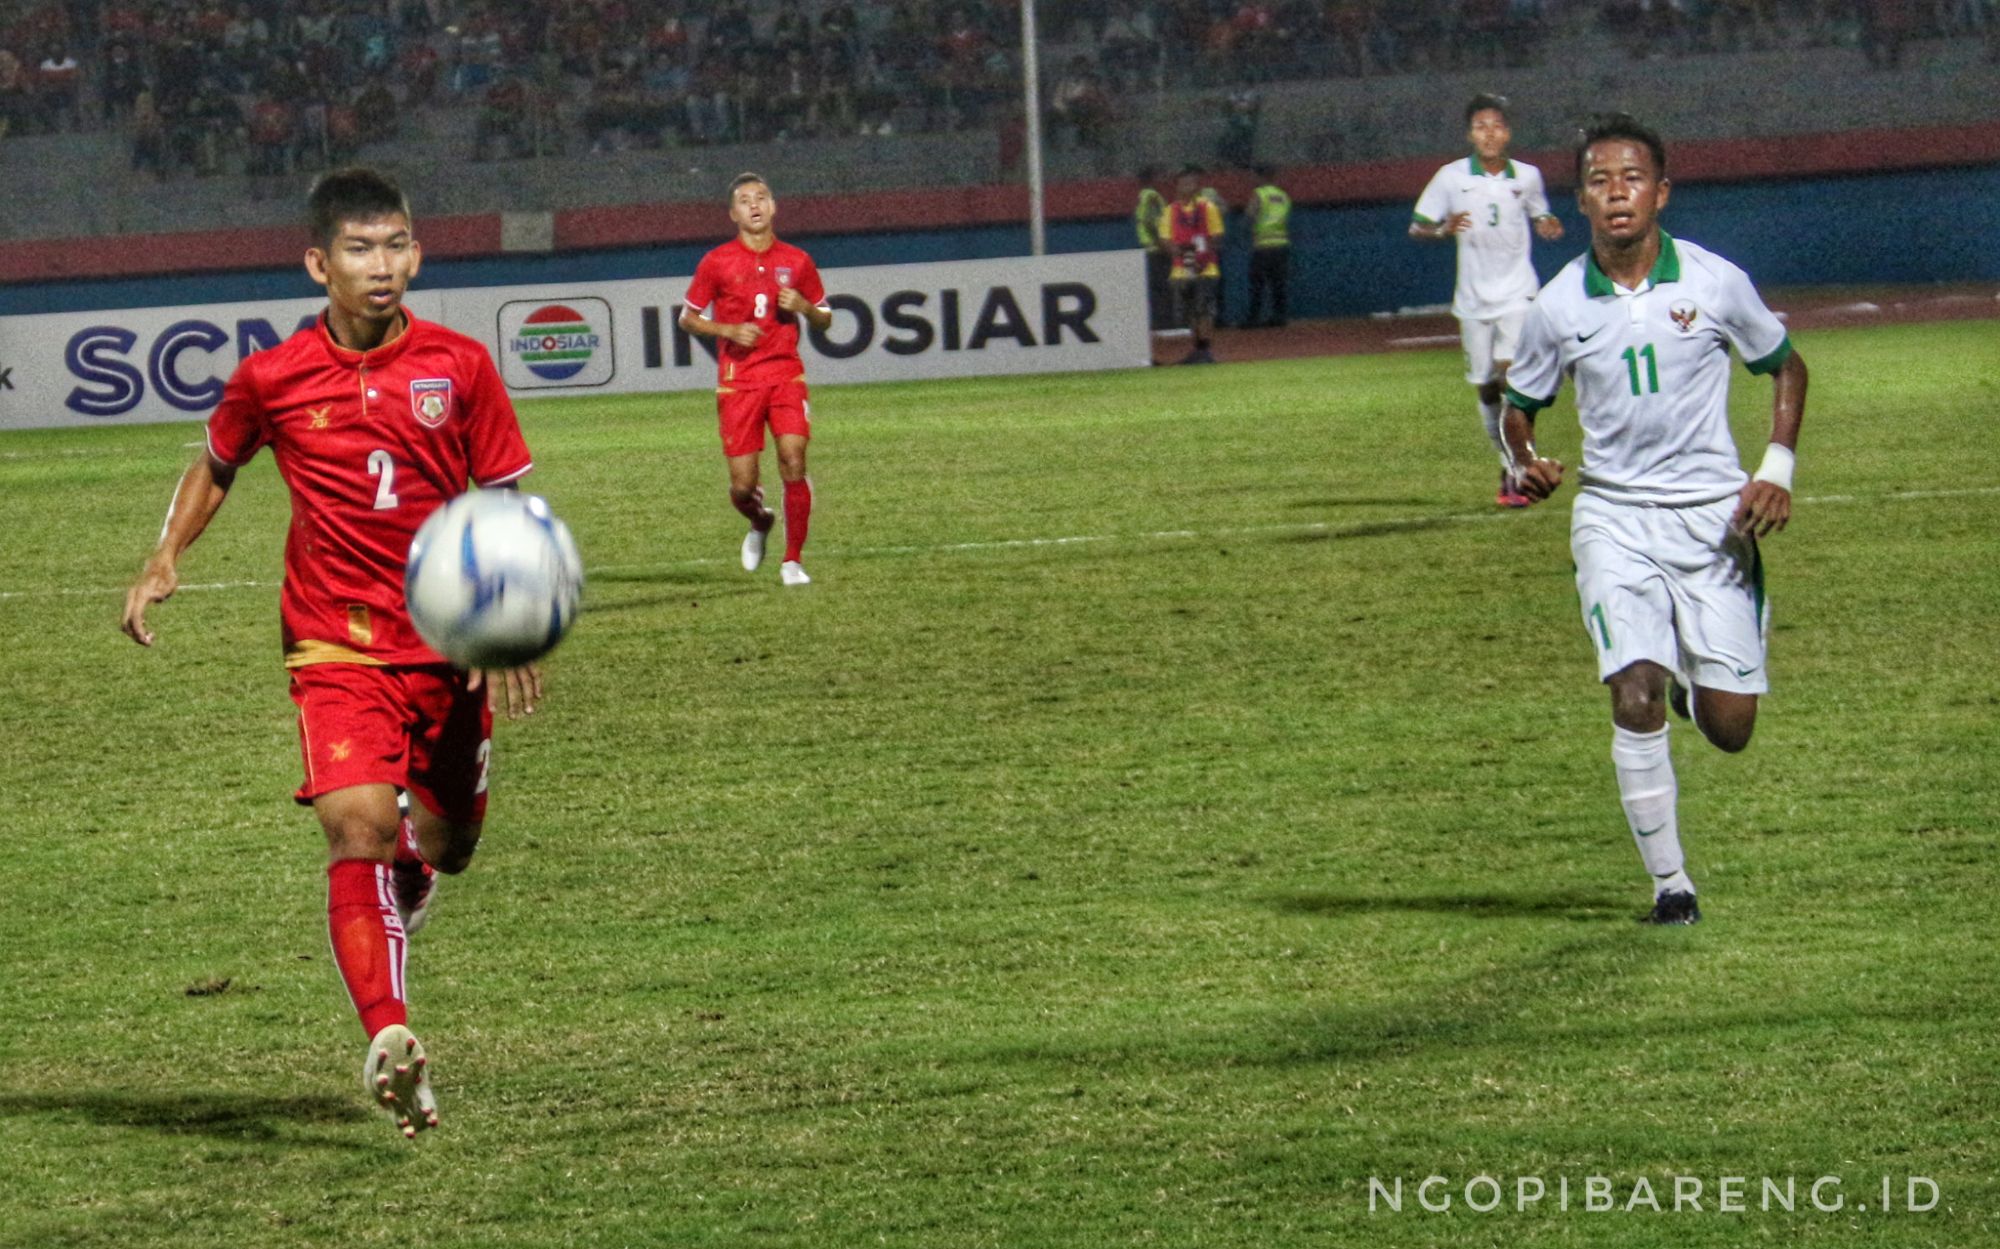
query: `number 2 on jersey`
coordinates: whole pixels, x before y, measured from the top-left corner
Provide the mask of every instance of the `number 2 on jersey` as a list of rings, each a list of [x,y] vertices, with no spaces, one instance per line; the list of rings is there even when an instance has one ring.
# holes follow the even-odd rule
[[[367,464],[369,474],[378,478],[376,498],[373,506],[374,510],[390,510],[399,506],[399,499],[394,490],[396,465],[389,451],[378,449],[369,453]]]

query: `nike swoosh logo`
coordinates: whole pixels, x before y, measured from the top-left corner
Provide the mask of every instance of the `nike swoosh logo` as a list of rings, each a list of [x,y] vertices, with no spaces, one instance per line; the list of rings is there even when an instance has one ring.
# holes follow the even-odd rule
[[[1636,830],[1638,836],[1642,838],[1652,836],[1662,831],[1666,828],[1665,824],[1652,829],[1648,829]]]
[[[1735,676],[1739,678],[1746,677],[1758,670],[1759,665],[1754,665],[1750,667],[1735,670]]]
[[[1601,325],[1598,330],[1593,331],[1587,335],[1580,332],[1577,335],[1577,341],[1580,343],[1589,341],[1603,331]]]

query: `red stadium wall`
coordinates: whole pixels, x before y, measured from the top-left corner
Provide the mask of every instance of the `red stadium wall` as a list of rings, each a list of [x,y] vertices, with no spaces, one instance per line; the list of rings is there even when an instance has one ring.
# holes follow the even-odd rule
[[[2000,162],[2000,126],[1963,126],[1677,143],[1670,154],[1676,182],[1728,182],[1982,165]],[[298,264],[301,242],[295,226],[0,243],[0,282],[29,282],[282,268]],[[792,213],[813,223],[813,236],[1014,224],[1027,214],[1025,187],[984,186],[794,199]],[[713,241],[716,213],[712,203],[683,203],[576,208],[553,214],[556,251]],[[1436,168],[1438,156],[1355,165],[1294,167],[1281,170],[1281,180],[1301,206],[1412,201]],[[1061,184],[1048,189],[1047,214],[1053,222],[1119,219],[1132,210],[1133,180],[1121,178]],[[470,258],[503,253],[501,219],[498,213],[424,219],[425,254],[439,258]],[[1545,171],[1553,187],[1571,183],[1567,151],[1521,152]],[[1213,181],[1233,203],[1246,197],[1253,183],[1247,175],[1222,174]]]

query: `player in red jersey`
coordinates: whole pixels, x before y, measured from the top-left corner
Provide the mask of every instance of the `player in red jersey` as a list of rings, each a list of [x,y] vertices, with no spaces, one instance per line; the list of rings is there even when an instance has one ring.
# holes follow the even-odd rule
[[[401,301],[422,260],[406,200],[393,182],[368,169],[346,169],[323,176],[308,197],[312,236],[304,267],[328,293],[328,306],[313,326],[239,364],[208,424],[206,449],[180,479],[159,543],[126,597],[123,628],[141,646],[154,643],[144,613],[177,590],[179,559],[220,509],[241,466],[268,444],[293,500],[281,603],[284,656],[299,717],[304,777],[295,799],[314,808],[329,844],[329,928],[333,954],[369,1039],[363,1083],[409,1137],[438,1121],[423,1048],[408,1028],[403,975],[407,934],[422,924],[434,872],[462,872],[478,843],[484,815],[493,705],[502,704],[510,717],[532,712],[542,693],[534,666],[503,672],[456,671],[418,637],[407,614],[402,581],[410,539],[433,510],[468,487],[513,484],[533,467],[511,403],[489,355],[477,341],[409,315]],[[402,792],[412,797],[407,818],[398,810]]]
[[[777,207],[767,183],[755,173],[737,175],[729,189],[729,216],[738,228],[737,238],[710,251],[697,266],[679,322],[686,331],[719,339],[718,407],[723,446],[729,469],[731,502],[751,523],[740,553],[746,571],[759,567],[775,516],[764,505],[758,475],[766,423],[775,437],[784,497],[786,548],[780,579],[788,587],[811,582],[800,562],[813,500],[805,459],[810,432],[808,393],[798,348],[801,319],[823,332],[833,318],[817,268],[808,253],[778,239],[772,231]]]

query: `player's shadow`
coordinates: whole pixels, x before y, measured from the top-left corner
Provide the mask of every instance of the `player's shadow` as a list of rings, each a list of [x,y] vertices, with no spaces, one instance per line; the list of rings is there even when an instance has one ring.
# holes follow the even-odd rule
[[[1534,919],[1559,918],[1577,922],[1605,922],[1631,919],[1636,912],[1632,899],[1571,892],[1534,893],[1394,894],[1368,894],[1310,891],[1273,895],[1269,900],[1275,909],[1287,913],[1337,916],[1355,914],[1412,913],[1448,915],[1487,919],[1529,918]]]
[[[1270,1033],[1245,1041],[1244,1061],[1275,1066],[1320,1065],[1328,1062],[1401,1060],[1433,1051],[1462,1054],[1477,1050],[1514,1053],[1556,1040],[1611,1043],[1628,1035],[1628,1026],[1599,1007],[1647,980],[1650,967],[1670,954],[1659,945],[1602,929],[1588,929],[1552,946],[1498,966],[1475,966],[1395,999],[1359,1005],[1329,998],[1275,1018]],[[1562,1013],[1550,1010],[1549,986],[1553,980],[1576,986]]]
[[[627,584],[654,586],[671,585],[699,585],[721,580],[717,573],[697,568],[663,568],[620,570],[587,573],[588,586]]]
[[[1407,535],[1447,527],[1453,522],[1447,516],[1404,520],[1360,523],[1322,528],[1275,535],[1272,540],[1279,543],[1302,544]]]
[[[704,600],[751,593],[759,589],[757,583],[743,576],[696,569],[657,569],[591,574],[582,609],[585,614],[598,616],[670,606],[684,606]]]
[[[1393,496],[1371,496],[1352,495],[1293,499],[1284,506],[1297,510],[1324,511],[1341,507],[1388,507],[1418,509],[1429,508],[1436,505],[1436,499]]]
[[[1310,1067],[1336,1063],[1402,1062],[1431,1052],[1462,1056],[1475,1050],[1512,1055],[1555,1040],[1612,1042],[1628,1036],[1629,1025],[1603,1006],[1631,996],[1634,986],[1648,982],[1658,961],[1673,957],[1671,944],[1637,940],[1629,933],[1594,927],[1570,930],[1558,941],[1510,960],[1461,966],[1440,960],[1440,975],[1421,975],[1382,1000],[1357,1000],[1338,992],[1307,993],[1261,1018],[1227,1018],[1217,1023],[1196,1022],[1165,1031],[1156,1026],[1114,1035],[1079,1033],[1003,1041],[990,1045],[982,1056],[1000,1063],[1032,1062],[1100,1068],[1139,1063],[1151,1069],[1211,1070],[1218,1066]],[[1452,898],[1406,900],[1401,909],[1428,910],[1427,902],[1441,903],[1455,915],[1468,912]],[[1624,914],[1608,904],[1580,898],[1575,904],[1593,913]],[[1498,913],[1518,915],[1522,899],[1512,899]],[[1363,898],[1354,910],[1376,909],[1379,899]],[[1562,984],[1560,1000],[1551,998],[1551,983]],[[1553,999],[1564,1003],[1561,1012],[1549,1008]]]
[[[296,1127],[352,1123],[365,1112],[350,1099],[322,1096],[274,1097],[224,1092],[150,1093],[57,1090],[45,1092],[0,1094],[0,1117],[79,1116],[101,1126],[147,1130],[170,1136],[202,1136],[241,1141],[279,1142],[335,1149],[366,1149],[364,1142],[321,1134],[299,1135]]]

